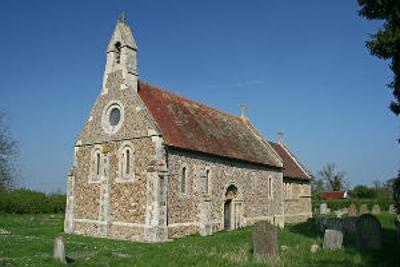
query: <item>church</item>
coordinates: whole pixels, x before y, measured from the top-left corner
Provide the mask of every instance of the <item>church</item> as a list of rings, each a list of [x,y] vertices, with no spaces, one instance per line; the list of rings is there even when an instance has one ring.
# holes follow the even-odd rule
[[[89,115],[74,145],[73,165],[68,175],[67,190],[67,202],[64,226],[64,232],[89,236],[150,242],[161,242],[193,234],[209,235],[222,230],[231,230],[250,225],[260,220],[267,220],[280,227],[289,222],[304,221],[311,216],[311,176],[283,142],[282,138],[275,142],[267,141],[255,127],[243,111],[239,116],[229,114],[148,83],[138,79],[137,46],[130,28],[123,17],[118,20],[106,51],[106,62],[102,87]]]

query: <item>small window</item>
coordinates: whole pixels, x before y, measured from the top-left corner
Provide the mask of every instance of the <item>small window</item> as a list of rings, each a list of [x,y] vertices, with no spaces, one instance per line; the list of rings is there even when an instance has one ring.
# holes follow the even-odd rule
[[[101,156],[99,152],[97,152],[96,155],[96,175],[100,175],[100,168],[101,160]]]
[[[116,61],[119,65],[120,62],[121,54],[121,44],[120,42],[116,42],[115,46],[116,52]]]
[[[207,169],[205,175],[204,180],[205,178],[204,185],[204,193],[207,193],[208,195],[209,191],[209,187],[210,175],[210,171],[211,170]]]
[[[111,111],[110,114],[109,121],[111,126],[115,126],[118,125],[121,116],[119,108],[114,107]]]
[[[129,175],[130,171],[130,151],[128,148],[126,151],[126,174]]]
[[[272,185],[273,187],[272,181],[272,177],[269,177],[268,180],[268,198],[271,199],[273,198],[273,189]]]
[[[187,179],[186,167],[184,167],[182,168],[181,181],[181,193],[184,194],[186,193],[186,177]]]

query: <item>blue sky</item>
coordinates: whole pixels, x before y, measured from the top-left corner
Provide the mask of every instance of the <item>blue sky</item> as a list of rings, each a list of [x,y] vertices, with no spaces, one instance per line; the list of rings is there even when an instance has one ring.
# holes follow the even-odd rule
[[[276,132],[284,131],[286,143],[308,168],[315,173],[329,162],[335,162],[340,169],[345,171],[350,184],[369,184],[374,180],[385,180],[394,176],[400,167],[400,152],[396,139],[400,134],[400,122],[387,108],[392,97],[385,85],[392,77],[387,63],[370,56],[364,45],[365,40],[379,28],[380,22],[367,21],[357,15],[357,1],[88,1],[17,1],[3,1],[0,5],[0,109],[7,111],[12,133],[19,143],[20,185],[48,192],[65,189],[66,175],[72,160],[74,142],[100,90],[105,60],[105,50],[119,14],[126,11],[139,48],[138,62],[141,79],[233,114],[239,114],[239,104],[246,104],[249,117],[267,139],[275,139]]]

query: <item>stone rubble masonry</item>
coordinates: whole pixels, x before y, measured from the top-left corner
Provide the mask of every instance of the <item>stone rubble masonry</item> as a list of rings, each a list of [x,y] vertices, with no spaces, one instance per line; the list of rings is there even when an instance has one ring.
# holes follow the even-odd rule
[[[244,163],[233,160],[226,159],[169,148],[168,153],[168,165],[170,176],[168,188],[168,218],[169,238],[174,238],[199,232],[203,235],[209,234],[224,229],[224,206],[225,196],[228,186],[233,185],[238,189],[238,196],[234,199],[235,203],[239,203],[240,208],[237,212],[236,222],[240,222],[240,226],[250,225],[260,220],[268,220],[274,224],[282,227],[284,222],[282,191],[282,173],[278,170],[271,168]],[[182,194],[180,189],[181,173],[184,166],[187,171],[187,194]],[[201,174],[209,169],[209,194],[205,193],[202,187]],[[268,200],[268,177],[272,177],[273,185],[273,198]]]
[[[285,208],[284,212],[285,216],[285,223],[289,223],[302,222],[307,220],[307,219],[312,217],[312,211],[311,213],[312,208],[311,201],[311,189],[310,180],[304,180],[287,179],[285,176],[284,181],[292,184],[292,197],[289,199],[285,199]]]

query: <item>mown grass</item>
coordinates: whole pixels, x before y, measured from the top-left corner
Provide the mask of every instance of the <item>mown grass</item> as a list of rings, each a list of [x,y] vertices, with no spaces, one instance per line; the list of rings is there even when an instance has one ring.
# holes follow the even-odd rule
[[[290,225],[278,232],[280,246],[288,246],[286,250],[281,248],[279,257],[262,261],[252,258],[251,227],[245,228],[236,231],[222,232],[206,237],[192,236],[161,244],[151,244],[123,241],[119,241],[63,234],[63,215],[0,215],[0,228],[10,231],[11,235],[0,235],[0,266],[63,266],[52,259],[52,248],[54,238],[58,235],[63,235],[67,241],[67,255],[75,260],[68,265],[75,266],[200,266],[333,266],[400,266],[400,245],[397,239],[393,224],[394,216],[386,213],[379,216],[383,229],[384,245],[381,251],[359,251],[351,238],[346,239],[345,249],[333,251],[321,250],[314,254],[310,253],[310,248],[313,243],[322,244],[322,238],[310,224],[304,223]]]

